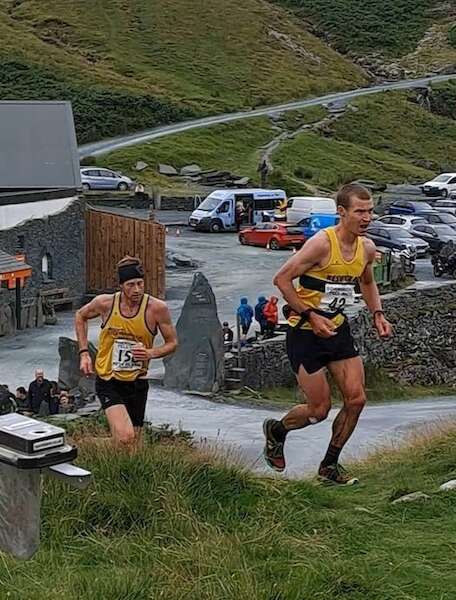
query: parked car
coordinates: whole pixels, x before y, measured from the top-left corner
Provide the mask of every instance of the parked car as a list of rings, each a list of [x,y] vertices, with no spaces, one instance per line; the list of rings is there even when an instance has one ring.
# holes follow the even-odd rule
[[[425,256],[429,249],[429,244],[412,235],[407,229],[399,227],[394,227],[390,228],[384,225],[378,226],[376,223],[369,226],[366,234],[376,245],[376,246],[388,248],[392,250],[399,250],[414,249],[418,258]]]
[[[411,214],[418,215],[422,212],[432,210],[431,205],[425,202],[417,202],[402,200],[398,200],[389,205],[388,210],[388,214]]]
[[[241,230],[239,234],[239,242],[244,245],[250,245],[268,247],[273,250],[277,250],[281,248],[292,247],[301,247],[306,241],[301,229],[293,225],[286,223],[261,223],[253,227],[249,227]]]
[[[439,225],[439,224],[451,226],[456,231],[456,216],[447,212],[439,212],[432,210],[433,211],[424,212],[420,213],[420,217],[417,217],[417,219],[424,219],[428,223],[432,225]]]
[[[440,196],[447,197],[452,191],[456,191],[456,173],[444,173],[425,183],[421,186],[422,192],[427,196]]]
[[[333,226],[337,225],[340,221],[340,217],[338,213],[334,214],[324,214],[316,213],[309,216],[303,219],[295,225],[300,228],[306,239],[310,238],[322,229]]]
[[[384,224],[390,227],[403,227],[409,231],[413,225],[427,222],[423,217],[419,216],[394,214],[395,215],[387,215],[379,218],[375,220],[375,224]]]
[[[442,212],[449,213],[453,215],[456,215],[456,200],[448,199],[446,200],[439,200],[435,202],[433,206],[436,211]]]
[[[81,176],[82,188],[84,191],[95,190],[112,190],[127,191],[133,186],[133,182],[130,178],[119,173],[105,168],[89,167],[84,167],[80,169]]]
[[[335,199],[324,197],[303,197],[293,197],[288,200],[288,207],[286,213],[286,219],[289,224],[295,224],[314,213],[325,214],[337,214]]]
[[[449,241],[456,243],[456,231],[447,225],[436,225],[424,224],[426,225],[419,224],[412,228],[411,234],[422,239],[428,243],[432,252],[440,251],[443,244]]]

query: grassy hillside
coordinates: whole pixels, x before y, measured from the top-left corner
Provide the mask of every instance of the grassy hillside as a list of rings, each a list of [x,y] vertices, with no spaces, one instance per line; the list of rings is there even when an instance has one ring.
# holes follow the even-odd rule
[[[438,19],[446,18],[449,8],[438,0],[358,0],[277,0],[278,3],[296,10],[301,17],[312,22],[321,35],[325,34],[333,45],[342,52],[352,51],[361,54],[375,51],[398,57],[414,49],[428,27]]]
[[[429,440],[425,435],[410,449],[393,452],[384,451],[354,469],[363,484],[342,490],[315,485],[313,481],[289,481],[257,478],[236,467],[229,466],[183,444],[149,444],[136,456],[114,455],[99,444],[83,443],[80,463],[94,471],[94,481],[86,491],[71,490],[59,481],[46,480],[43,501],[43,539],[40,551],[33,560],[24,563],[2,555],[0,563],[1,596],[13,600],[80,600],[157,600],[329,600],[452,600],[456,586],[453,539],[456,533],[456,492],[442,493],[435,491],[442,482],[456,476],[456,432],[446,431]],[[418,489],[432,496],[429,501],[391,506],[391,499]]]
[[[262,0],[213,0],[209,5],[202,0],[158,0],[152,3],[145,0],[33,0],[26,1],[0,0],[0,99],[65,98],[74,101],[79,142],[197,115],[271,103],[356,86],[366,82],[363,72],[309,33],[300,21],[279,7],[267,8]]]

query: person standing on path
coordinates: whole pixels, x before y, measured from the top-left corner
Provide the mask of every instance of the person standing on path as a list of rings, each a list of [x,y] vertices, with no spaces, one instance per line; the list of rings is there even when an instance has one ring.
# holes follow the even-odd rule
[[[254,312],[252,307],[248,304],[248,300],[245,296],[240,299],[240,305],[237,310],[237,314],[239,319],[241,330],[242,335],[245,341],[247,335],[251,325],[253,317]]]
[[[266,319],[266,335],[268,338],[273,337],[276,328],[278,323],[278,298],[275,296],[271,296],[264,308],[264,315]]]
[[[260,334],[263,336],[266,332],[267,326],[267,322],[266,318],[264,314],[264,309],[268,301],[264,295],[258,297],[258,301],[255,307],[254,311],[255,315],[255,319],[258,323],[260,327]]]
[[[381,338],[390,337],[392,329],[384,314],[372,267],[376,251],[372,241],[364,237],[372,218],[373,200],[368,190],[360,185],[350,184],[342,187],[337,193],[336,202],[341,222],[336,226],[323,230],[310,239],[297,254],[287,261],[274,278],[274,284],[279,288],[288,304],[286,311],[289,325],[287,336],[287,353],[300,388],[308,401],[293,408],[280,420],[266,419],[263,425],[266,442],[264,453],[267,464],[278,472],[285,469],[284,443],[290,431],[313,425],[326,419],[331,406],[330,390],[326,374],[328,368],[343,397],[343,406],[333,423],[331,442],[318,470],[321,479],[337,484],[346,484],[356,481],[347,475],[339,464],[339,455],[353,432],[366,401],[364,370],[344,309],[355,302],[355,285],[359,283],[362,295],[372,315],[374,326]],[[294,279],[299,279],[299,286],[295,290]]]
[[[144,292],[144,272],[141,260],[127,256],[117,264],[119,282],[121,291],[114,294],[104,294],[96,297],[76,313],[75,326],[79,348],[81,372],[87,376],[93,375],[94,371],[88,347],[88,320],[101,316],[102,321],[95,367],[96,377],[96,392],[107,417],[114,443],[129,446],[138,438],[143,425],[148,391],[147,371],[150,360],[164,357],[174,352],[177,346],[177,337],[166,303]],[[154,347],[154,341],[158,330],[162,334],[164,341],[163,345]]]

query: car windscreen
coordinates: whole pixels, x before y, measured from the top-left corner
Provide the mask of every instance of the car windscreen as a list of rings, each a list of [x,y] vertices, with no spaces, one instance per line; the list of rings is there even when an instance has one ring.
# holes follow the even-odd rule
[[[456,223],[456,216],[453,215],[449,213],[441,213],[440,215],[439,213],[439,218],[442,223],[451,224],[452,224]]]
[[[452,228],[447,225],[435,225],[434,228],[435,230],[438,235],[442,235],[455,236],[455,232]]]
[[[219,197],[215,196],[211,197],[207,197],[197,208],[200,210],[207,211],[211,211],[215,209],[220,204],[223,199]]]
[[[394,229],[390,228],[388,231],[392,240],[396,240],[413,239],[410,234],[407,230],[401,227],[398,227]]]
[[[442,183],[449,181],[450,178],[451,180],[451,176],[447,175],[440,175],[433,179],[432,181]]]

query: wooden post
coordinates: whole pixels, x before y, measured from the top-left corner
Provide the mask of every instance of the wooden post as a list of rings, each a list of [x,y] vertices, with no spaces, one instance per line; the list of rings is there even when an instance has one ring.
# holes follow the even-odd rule
[[[16,293],[16,326],[17,330],[21,330],[22,328],[22,322],[21,315],[22,311],[21,292],[21,280],[20,278],[16,278],[16,289],[15,287]]]

